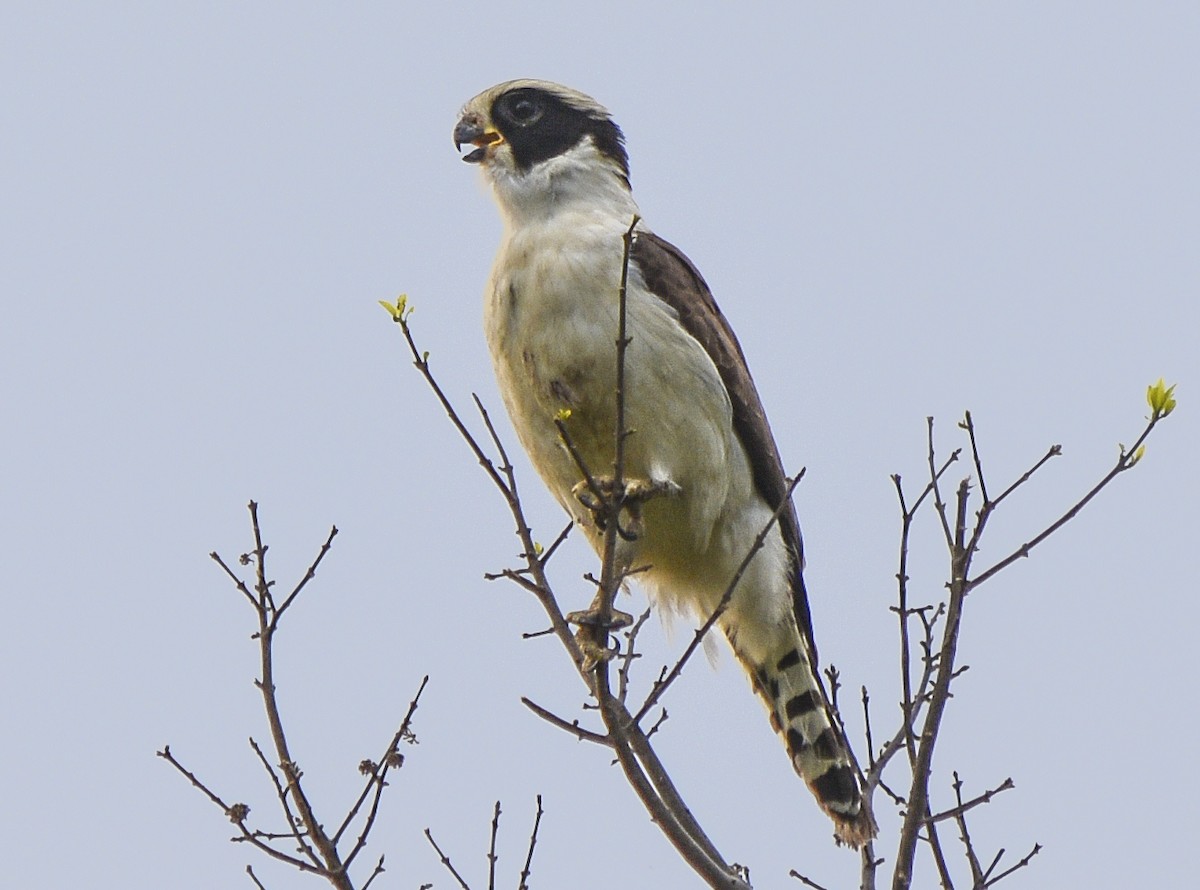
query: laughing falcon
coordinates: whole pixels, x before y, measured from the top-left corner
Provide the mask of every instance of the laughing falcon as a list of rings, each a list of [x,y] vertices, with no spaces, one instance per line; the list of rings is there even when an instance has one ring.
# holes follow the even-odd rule
[[[613,467],[618,303],[625,233],[639,211],[632,195],[623,134],[602,105],[578,91],[542,80],[515,80],[491,87],[466,103],[453,134],[456,147],[470,146],[463,160],[481,167],[499,205],[505,229],[485,293],[484,323],[499,388],[520,441],[549,489],[598,548],[603,537],[592,514],[574,494],[582,474],[559,437],[554,418],[568,416],[567,428],[587,467],[599,476]],[[627,290],[627,348],[625,360],[626,478],[648,481],[674,493],[645,502],[636,539],[623,544],[622,564],[649,567],[637,576],[660,609],[689,611],[701,622],[713,613],[757,536],[786,497],[787,484],[780,457],[740,346],[699,272],[679,250],[639,222],[631,243]],[[837,838],[857,848],[876,834],[859,770],[820,681],[804,583],[800,527],[790,503],[745,572],[719,625],[767,710],[795,768],[834,822]]]

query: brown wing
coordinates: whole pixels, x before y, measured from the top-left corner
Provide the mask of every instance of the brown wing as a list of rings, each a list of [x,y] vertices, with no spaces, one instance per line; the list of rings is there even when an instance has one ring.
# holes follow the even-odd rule
[[[787,483],[780,456],[759,397],[740,346],[699,271],[676,247],[651,232],[638,231],[631,247],[631,261],[636,264],[648,289],[676,311],[685,330],[704,347],[718,370],[732,403],[734,429],[749,458],[757,491],[772,508],[777,507],[786,497]],[[784,540],[793,556],[795,567],[793,590],[794,607],[798,624],[812,650],[814,669],[816,653],[810,613],[803,578],[803,548],[800,528],[794,508],[790,503],[779,518]]]

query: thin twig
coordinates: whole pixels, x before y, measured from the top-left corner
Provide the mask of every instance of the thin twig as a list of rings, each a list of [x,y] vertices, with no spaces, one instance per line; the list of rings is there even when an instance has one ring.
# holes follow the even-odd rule
[[[574,526],[574,522],[570,520],[549,547],[545,548],[539,559],[540,564],[544,567],[560,546],[568,537]]]
[[[384,863],[385,855],[381,855],[374,869],[363,885],[362,890],[368,890],[368,889],[377,877],[385,872]]]
[[[337,844],[358,813],[369,792],[374,791],[368,813],[354,846],[346,856],[344,867],[348,868],[367,844],[369,835],[375,824],[383,792],[387,786],[386,777],[388,772],[401,766],[403,759],[397,748],[402,740],[414,741],[411,725],[422,694],[429,680],[429,676],[425,674],[398,729],[391,739],[385,753],[378,763],[372,765],[371,772],[359,797],[352,806],[334,836],[334,844]]]
[[[909,763],[915,762],[915,747],[916,737],[913,731],[913,726],[930,698],[930,688],[938,659],[931,655],[933,634],[938,618],[944,611],[944,603],[938,606],[931,619],[927,614],[932,607],[923,607],[907,610],[909,615],[916,615],[922,623],[923,635],[920,645],[924,654],[922,658],[922,671],[916,690],[912,695],[912,701],[907,719],[903,720],[893,737],[882,747],[867,775],[868,788],[878,785],[897,802],[906,803],[904,798],[887,788],[882,781],[882,773],[896,753],[912,741],[914,746],[913,760]],[[905,710],[902,702],[902,712]]]
[[[276,790],[276,794],[287,823],[291,830],[291,834],[296,840],[298,847],[316,866],[320,867],[321,863],[316,853],[307,841],[305,834],[300,828],[300,823],[294,815],[288,797],[287,791],[274,767],[267,759],[265,754],[254,738],[250,736],[249,743],[271,780]]]
[[[427,354],[419,350],[405,316],[395,318],[402,331],[417,368],[424,378],[453,424],[488,476],[505,499],[516,526],[516,532],[522,544],[522,555],[526,562],[526,569],[533,580],[530,588],[550,618],[554,632],[578,668],[583,665],[583,654],[550,589],[544,566],[536,555],[536,546],[518,494],[514,472],[502,449],[503,467],[499,471],[482,449],[455,409],[431,371]],[[485,423],[494,439],[499,439],[485,410]]]
[[[872,735],[869,701],[869,696],[867,687],[864,684],[861,688],[861,702],[863,710],[866,741],[867,741],[868,763],[868,772],[875,766],[875,753]]]
[[[903,727],[903,736],[910,764],[915,763],[915,741],[912,731],[915,714],[911,683],[911,646],[909,633],[908,584],[909,579],[907,567],[910,532],[914,512],[920,504],[920,498],[911,511],[907,508],[900,475],[895,473],[892,477],[900,504],[902,519],[900,542],[899,565],[897,573],[899,606],[896,610],[899,621],[901,668],[901,707],[904,718]],[[921,497],[933,488],[930,482]]]
[[[642,656],[635,651],[636,640],[638,635],[650,616],[652,609],[646,608],[631,627],[625,631],[626,645],[624,652],[620,656],[621,666],[618,671],[618,691],[617,696],[620,701],[625,702],[629,683],[630,673],[633,661]]]
[[[521,702],[538,716],[555,726],[574,735],[580,740],[592,742],[607,747],[612,747],[612,742],[608,735],[598,733],[585,729],[578,724],[578,720],[568,721],[525,697],[521,697]]]
[[[1031,468],[1024,473],[998,496],[995,500],[990,502],[994,508],[998,505],[1021,486],[1028,482],[1035,473],[1050,460],[1062,454],[1062,446],[1054,443],[1047,451]]]
[[[928,418],[928,462],[937,513],[942,524],[950,559],[949,600],[931,696],[925,711],[915,759],[912,764],[912,782],[907,796],[908,804],[900,834],[893,877],[893,890],[906,890],[911,884],[915,849],[925,817],[929,816],[928,789],[933,755],[955,672],[954,662],[967,586],[964,580],[969,570],[971,553],[963,550],[968,483],[965,479],[958,488],[955,528],[951,530],[946,505],[941,496],[936,467],[933,440],[933,419]],[[940,871],[944,875],[935,826],[931,825],[926,830]],[[934,656],[931,648],[928,657],[931,663]]]
[[[156,753],[192,782],[192,784],[207,796],[242,832],[240,838],[273,858],[307,872],[324,876],[328,876],[327,870],[273,848],[251,832],[245,824],[245,819],[250,809],[243,804],[228,805],[191,772],[184,767],[171,753],[169,746],[164,746],[163,750]]]
[[[1115,466],[1078,501],[1058,519],[1029,541],[986,570],[970,580],[970,587],[974,588],[979,586],[1009,565],[1021,558],[1028,557],[1031,551],[1077,515],[1085,506],[1117,476],[1126,471],[1137,463],[1137,451],[1160,419],[1158,415],[1154,415],[1130,449],[1122,449]]]
[[[972,888],[979,888],[983,883],[983,871],[981,866],[968,830],[965,815],[966,808],[962,798],[962,782],[957,771],[953,771],[953,788],[958,804],[955,808],[954,818],[960,833],[960,837],[968,863],[972,878]],[[934,821],[931,816],[930,822]]]
[[[457,881],[462,890],[470,890],[469,886],[455,868],[448,856],[443,852],[434,839],[429,828],[425,828],[424,834],[439,856],[441,862],[445,867]]]
[[[930,823],[942,821],[956,817],[982,804],[988,803],[994,797],[1001,792],[1015,788],[1012,778],[1006,778],[1000,785],[983,793],[976,797],[964,802],[960,795],[958,804],[954,807],[928,817],[926,821]],[[956,792],[958,787],[957,773],[954,773],[956,780]]]
[[[290,593],[274,612],[273,623],[276,627],[282,615],[295,600],[307,585],[314,577],[319,566],[331,548],[333,540],[339,532],[337,526],[332,526],[327,538],[321,547],[317,555],[305,574]]]
[[[217,552],[213,551],[209,555],[219,566],[226,574],[235,585],[238,590],[244,595],[253,607],[258,608],[258,602],[245,583],[225,562]]]
[[[985,478],[982,467],[982,461],[976,438],[974,424],[971,414],[968,409],[964,415],[964,420],[959,426],[967,431],[977,479],[980,487],[981,495],[984,505],[990,503]]]
[[[924,690],[930,675],[928,662],[922,676],[922,692],[914,697],[912,689],[911,644],[908,621],[913,613],[908,607],[908,555],[912,521],[928,495],[936,493],[938,481],[959,458],[962,449],[955,449],[939,468],[934,466],[932,431],[932,418],[929,418],[929,462],[932,475],[911,507],[907,505],[900,474],[893,474],[892,478],[900,505],[902,521],[897,575],[899,604],[895,611],[899,622],[901,669],[901,708],[904,719],[902,726],[902,738],[911,766],[916,761],[916,741],[912,728],[919,714]],[[880,772],[895,751],[890,745],[881,756]]]
[[[926,835],[925,839],[929,845],[932,857],[939,876],[939,881],[943,890],[953,890],[953,885],[945,855],[941,844],[936,825],[928,824],[926,828]],[[926,814],[930,811],[926,805]]]
[[[528,569],[517,570],[513,569],[504,569],[499,572],[490,572],[484,573],[484,579],[490,581],[501,579],[509,580],[519,585],[536,596],[540,597],[551,595],[548,588],[525,576],[529,573]],[[555,633],[553,626],[549,632]]]
[[[646,738],[648,739],[652,737],[669,718],[669,713],[665,707],[661,711],[659,716],[645,732]]]
[[[828,890],[825,887],[793,869],[789,871],[789,876],[798,880],[808,887],[813,888],[813,890]]]
[[[1035,843],[1029,854],[1028,854],[1013,866],[1007,869],[994,877],[987,880],[985,887],[990,887],[1022,868],[1028,866],[1030,862],[1042,849],[1041,843]],[[1000,853],[997,855],[997,861],[998,863]]]
[[[860,890],[876,890],[876,871],[884,863],[885,859],[876,857],[874,850],[874,841],[869,841],[862,846],[859,852],[860,856]]]
[[[1061,454],[1062,450],[1060,445],[1054,445],[1028,470],[999,495],[994,501],[989,498],[983,476],[982,463],[975,435],[975,428],[971,415],[968,410],[959,426],[968,431],[977,477],[979,481],[983,502],[977,514],[977,519],[968,548],[971,555],[977,551],[979,543],[991,515],[1006,498],[1031,479],[1034,474],[1052,458]]]
[[[531,865],[537,841],[540,824],[543,814],[542,797],[539,793],[536,798],[537,807],[531,832],[527,854],[520,876],[518,890],[528,890],[528,882],[531,872]]]
[[[489,862],[488,879],[488,890],[495,890],[495,866],[498,859],[496,852],[496,843],[499,827],[499,820],[501,813],[500,801],[498,799],[495,803],[490,835],[489,849],[487,857]]]
[[[942,499],[939,482],[940,478],[935,465],[934,424],[934,419],[931,415],[927,420],[927,459],[930,476],[930,483],[934,497],[935,511],[940,518],[947,546],[953,548],[953,536],[946,513],[946,505]]]

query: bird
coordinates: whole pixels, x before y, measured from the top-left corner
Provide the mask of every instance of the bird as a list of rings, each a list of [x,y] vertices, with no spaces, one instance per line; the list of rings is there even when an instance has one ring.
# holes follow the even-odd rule
[[[465,103],[452,134],[463,161],[481,168],[503,219],[503,234],[484,293],[484,330],[502,400],[519,440],[546,486],[600,552],[604,531],[581,491],[581,468],[612,468],[615,451],[618,310],[623,269],[628,339],[624,354],[625,476],[661,493],[639,505],[635,531],[622,536],[622,564],[640,567],[636,577],[660,611],[689,613],[702,623],[715,611],[758,535],[779,515],[730,597],[717,623],[761,700],[796,770],[833,822],[835,839],[857,849],[877,834],[863,777],[820,677],[805,583],[801,533],[778,448],[740,345],[695,264],[645,223],[633,196],[624,135],[605,107],[583,92],[550,81],[520,78],[495,85]],[[559,425],[567,429],[576,457],[567,448]]]

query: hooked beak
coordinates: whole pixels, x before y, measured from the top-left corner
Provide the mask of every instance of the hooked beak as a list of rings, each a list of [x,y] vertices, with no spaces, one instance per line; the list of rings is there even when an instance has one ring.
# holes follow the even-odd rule
[[[476,146],[474,150],[461,157],[463,161],[469,163],[480,163],[486,158],[487,146],[501,144],[504,140],[500,133],[492,128],[485,129],[476,115],[471,114],[463,117],[456,125],[453,132],[454,145],[457,151],[464,144],[470,144]]]

